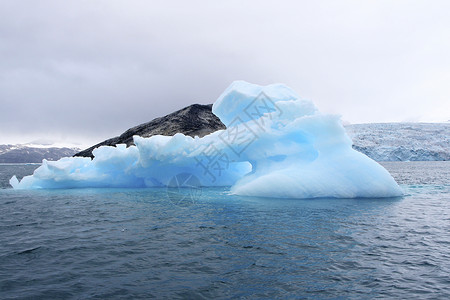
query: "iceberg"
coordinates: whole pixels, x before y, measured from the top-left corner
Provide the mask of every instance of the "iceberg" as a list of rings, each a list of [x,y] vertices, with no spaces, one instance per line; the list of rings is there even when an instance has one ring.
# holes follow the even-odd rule
[[[201,186],[230,186],[230,192],[237,195],[286,198],[324,198],[394,197],[403,195],[401,189],[389,173],[378,163],[352,148],[352,142],[341,123],[340,116],[321,114],[312,102],[301,98],[291,89],[281,84],[262,86],[236,80],[219,97],[213,105],[212,111],[226,125],[226,129],[214,132],[201,138],[186,136],[180,133],[171,136],[133,137],[135,146],[120,145],[116,147],[102,146],[93,151],[94,158],[80,157],[66,157],[54,162],[44,160],[41,166],[32,175],[24,177],[20,182],[15,176],[9,182],[16,189],[108,187],[155,187],[168,186],[178,174],[191,174]]]

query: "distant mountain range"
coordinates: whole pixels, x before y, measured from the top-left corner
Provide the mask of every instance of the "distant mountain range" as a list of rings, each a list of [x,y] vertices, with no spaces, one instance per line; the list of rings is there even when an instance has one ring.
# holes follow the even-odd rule
[[[20,144],[18,145],[0,145],[0,163],[41,163],[43,159],[52,160],[57,160],[63,157],[71,156],[78,152],[80,149],[76,148],[60,147],[35,147],[25,144]]]
[[[344,126],[354,143],[353,148],[363,153],[377,161],[446,161],[450,160],[450,123],[375,123],[371,124],[359,124]],[[206,105],[194,104],[165,116],[131,128],[126,131],[121,135],[104,141],[81,151],[77,148],[61,147],[33,147],[29,145],[0,145],[0,163],[40,163],[42,159],[57,160],[62,157],[69,156],[93,157],[92,151],[96,148],[102,146],[113,146],[120,144],[133,145],[133,135],[148,137],[155,135],[164,135],[171,136],[179,132],[193,137],[197,136],[201,137],[215,131],[227,128],[212,112],[212,105]]]

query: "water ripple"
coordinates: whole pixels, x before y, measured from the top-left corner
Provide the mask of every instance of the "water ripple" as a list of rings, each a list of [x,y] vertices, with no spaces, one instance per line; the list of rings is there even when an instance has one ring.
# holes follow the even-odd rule
[[[35,298],[60,299],[160,298],[189,299],[267,298],[354,299],[385,298],[450,299],[450,187],[436,179],[432,184],[403,185],[408,197],[393,199],[343,199],[293,200],[250,198],[231,196],[223,189],[205,189],[197,204],[186,208],[175,207],[167,198],[163,189],[141,190],[104,189],[70,190],[14,191],[10,189],[0,190],[0,299]]]

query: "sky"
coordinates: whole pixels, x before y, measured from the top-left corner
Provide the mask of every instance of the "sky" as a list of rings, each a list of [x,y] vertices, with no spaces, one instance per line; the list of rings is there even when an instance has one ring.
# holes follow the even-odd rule
[[[51,1],[1,0],[0,5],[0,144],[29,142],[35,140],[48,140],[89,145],[120,134],[129,128],[195,103],[213,103],[232,81],[241,80],[259,84],[284,83],[291,87],[303,98],[312,100],[322,112],[342,115],[344,123],[401,122],[444,122],[450,119],[450,1],[369,1],[167,1]]]

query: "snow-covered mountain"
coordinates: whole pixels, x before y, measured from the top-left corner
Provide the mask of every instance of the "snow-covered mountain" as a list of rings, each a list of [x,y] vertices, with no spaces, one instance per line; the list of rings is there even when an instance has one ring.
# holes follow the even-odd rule
[[[358,124],[345,126],[345,127],[354,144],[352,147],[377,161],[417,161],[450,160],[450,123],[374,123],[370,124]]]
[[[52,160],[57,160],[63,157],[71,156],[79,151],[79,148],[62,147],[58,147],[29,144],[20,144],[16,145],[0,145],[0,163],[41,163],[43,159]]]

